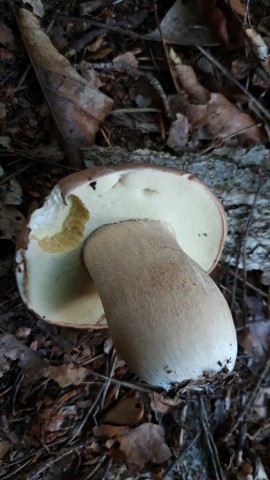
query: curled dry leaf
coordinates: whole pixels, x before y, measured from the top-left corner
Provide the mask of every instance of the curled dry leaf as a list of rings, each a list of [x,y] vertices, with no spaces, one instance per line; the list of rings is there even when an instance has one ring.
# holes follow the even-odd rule
[[[54,401],[48,397],[44,397],[44,405],[37,414],[36,422],[31,426],[30,433],[43,439],[45,443],[50,443],[59,437],[63,436],[65,433],[64,427],[73,422],[77,412],[76,405],[66,405],[67,402],[72,400],[77,395],[77,391],[73,390],[68,392],[61,397]]]
[[[177,119],[173,122],[172,123],[170,127],[168,141],[167,139],[167,144],[170,148],[175,149],[180,149],[184,147],[187,143],[188,142],[189,128],[189,123],[188,118],[180,113],[177,114]]]
[[[40,28],[39,20],[30,12],[22,8],[18,10],[17,18],[27,50],[39,81],[53,116],[55,122],[61,134],[65,146],[71,158],[73,154],[79,156],[78,152],[80,148],[89,146],[94,143],[96,133],[100,124],[110,112],[112,107],[112,100],[91,86],[71,65],[66,58],[61,55],[54,47],[49,38]]]
[[[238,340],[239,344],[245,351],[250,357],[250,367],[254,364],[260,362],[260,364],[264,363],[266,360],[270,350],[270,322],[266,320],[264,321],[259,321],[251,323],[244,331],[239,332]]]
[[[202,137],[209,138],[222,139],[228,137],[238,136],[239,139],[242,145],[262,144],[265,140],[265,136],[262,128],[256,125],[256,123],[249,114],[244,113],[225,98],[224,95],[217,93],[211,93],[210,100],[207,104],[198,106],[194,105],[189,105],[188,117],[193,128],[203,129]]]
[[[202,11],[203,15],[205,19],[211,26],[217,34],[219,39],[223,44],[228,45],[229,43],[229,36],[227,28],[227,20],[225,15],[223,11],[216,7],[216,0],[197,0],[198,3]]]
[[[185,404],[185,401],[176,396],[175,398],[171,399],[172,398],[167,398],[162,394],[155,392],[154,391],[151,395],[151,406],[154,411],[164,414],[168,413],[176,407]]]
[[[202,16],[197,4],[196,0],[189,0],[184,2],[183,0],[176,0],[160,23],[160,27],[162,31],[162,34],[167,44],[184,45],[196,45],[205,46],[216,45],[219,43],[216,36],[203,21]],[[145,35],[146,39],[161,41],[159,28],[150,33]]]
[[[204,17],[217,34],[221,42],[230,48],[235,48],[238,44],[242,37],[241,18],[238,18],[245,15],[246,10],[244,5],[238,0],[220,0],[218,3],[217,0],[196,0],[201,9]]]
[[[23,4],[25,5],[29,5],[32,7],[33,11],[33,13],[39,17],[43,17],[44,13],[44,7],[42,2],[40,1],[42,0],[23,0]]]
[[[231,73],[236,79],[240,80],[246,77],[249,73],[252,67],[254,67],[254,61],[255,60],[241,56],[232,61],[231,66]]]
[[[192,67],[187,65],[183,64],[180,58],[171,47],[169,54],[170,59],[172,68],[175,73],[176,79],[180,84],[181,87],[188,95],[191,101],[198,104],[205,104],[209,100],[210,96],[210,92],[200,84]]]
[[[263,68],[264,68],[268,75],[270,74],[270,58],[269,47],[265,42],[261,35],[256,32],[253,28],[250,28],[245,30],[246,35],[250,42],[252,48],[254,52],[258,58]]]
[[[117,438],[120,444],[120,449],[124,452],[127,463],[143,467],[145,463],[150,462],[160,464],[166,461],[171,457],[171,453],[169,447],[164,441],[164,430],[161,426],[151,423],[145,423],[134,429],[130,429],[126,434]]]
[[[246,6],[239,0],[226,0],[226,3],[231,7],[233,11],[239,15],[244,17],[246,14]]]
[[[256,123],[251,116],[243,112],[229,101],[225,96],[219,93],[211,93],[199,83],[193,68],[184,64],[172,48],[170,51],[170,59],[172,63],[172,68],[181,87],[188,96],[190,103],[186,105],[186,112],[187,118],[192,127],[199,130],[199,138],[204,139],[222,139],[233,136],[238,136],[242,145],[261,144],[265,141],[264,130],[260,127],[256,126]],[[172,124],[168,144],[172,148],[177,147],[177,128],[180,127],[179,134],[179,146],[183,146],[187,133],[181,124],[177,120]]]
[[[87,369],[83,367],[77,367],[72,364],[65,364],[57,366],[50,365],[45,371],[43,375],[48,378],[52,379],[59,384],[62,389],[70,385],[78,385],[85,380],[88,373]]]
[[[171,453],[169,447],[164,441],[164,431],[163,427],[152,423],[145,423],[133,429],[126,426],[100,425],[93,428],[93,432],[95,436],[109,438],[114,438],[120,443],[120,449],[125,455],[126,462],[142,468],[146,462],[151,462],[160,464],[166,461],[171,457]]]
[[[230,102],[220,93],[211,93],[210,101],[207,104],[207,115],[204,120],[205,120],[204,127],[211,138],[224,138],[230,136],[234,136],[238,135],[243,145],[252,145],[257,143],[259,144],[264,142],[264,136],[262,128],[258,127],[252,117],[246,113],[244,113],[237,107]]]
[[[113,59],[113,62],[116,63],[123,63],[129,65],[134,68],[138,68],[138,61],[135,56],[133,52],[129,51],[123,54],[119,55]]]
[[[23,384],[28,384],[33,383],[42,376],[43,371],[47,365],[47,363],[39,353],[34,351],[15,338],[15,336],[8,334],[0,335],[0,378],[4,372],[10,368],[10,362],[17,361],[24,374]]]
[[[119,425],[128,425],[137,424],[142,418],[144,414],[144,406],[143,402],[135,398],[125,398],[118,401],[116,405],[106,414],[103,421],[107,423]]]

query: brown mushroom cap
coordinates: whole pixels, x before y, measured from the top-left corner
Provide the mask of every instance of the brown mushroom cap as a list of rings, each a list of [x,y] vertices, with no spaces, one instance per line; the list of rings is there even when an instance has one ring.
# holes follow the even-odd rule
[[[170,168],[141,165],[125,165],[115,168],[94,168],[70,175],[56,185],[42,207],[32,214],[27,227],[26,233],[18,243],[17,256],[17,281],[22,298],[27,305],[45,320],[55,324],[81,328],[106,327],[104,312],[99,295],[82,259],[82,248],[87,238],[101,226],[129,220],[154,220],[168,225],[182,250],[207,272],[213,269],[220,255],[226,234],[226,222],[222,206],[217,199],[204,184],[189,173]]]

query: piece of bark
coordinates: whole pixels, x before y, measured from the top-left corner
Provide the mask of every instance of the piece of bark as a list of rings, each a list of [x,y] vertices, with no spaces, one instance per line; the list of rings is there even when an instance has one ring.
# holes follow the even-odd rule
[[[167,166],[189,171],[194,174],[208,185],[222,202],[227,213],[228,223],[228,235],[222,255],[222,260],[236,266],[240,248],[239,268],[243,268],[243,259],[245,256],[245,266],[247,270],[255,270],[270,271],[270,151],[262,146],[256,146],[248,149],[238,148],[219,148],[206,155],[202,155],[198,153],[185,153],[179,158],[163,152],[153,152],[145,149],[130,153],[120,148],[105,148],[94,146],[84,151],[85,160],[87,167],[99,165],[109,166],[130,163],[147,163]],[[250,214],[253,204],[254,209],[247,232],[245,226]],[[259,189],[258,197],[254,206],[255,196]]]

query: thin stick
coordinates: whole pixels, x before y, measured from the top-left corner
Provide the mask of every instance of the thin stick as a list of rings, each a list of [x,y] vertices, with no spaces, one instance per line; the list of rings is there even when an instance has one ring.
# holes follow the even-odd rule
[[[57,463],[61,460],[70,455],[75,451],[85,447],[85,446],[87,442],[84,440],[78,444],[74,445],[72,448],[64,449],[63,449],[62,453],[61,451],[57,453],[58,454],[52,457],[51,457],[42,463],[42,465],[37,467],[31,472],[25,476],[23,480],[33,480],[39,476],[49,468],[56,463]],[[6,479],[1,479],[4,480]]]
[[[257,201],[263,182],[263,178],[261,174],[259,176],[259,182],[249,214],[245,222],[242,233],[238,251],[236,260],[236,264],[234,281],[232,293],[231,305],[231,309],[232,309],[235,301],[237,285],[239,266],[239,262],[243,247],[247,246],[246,245],[246,241],[251,223],[251,221],[255,208]],[[244,283],[245,281],[245,274],[244,276]],[[243,258],[246,260],[246,257]]]
[[[85,424],[90,416],[93,412],[103,392],[104,386],[105,385],[103,385],[98,394],[94,402],[90,408],[80,424],[76,429],[68,443],[70,445],[73,441],[80,433]]]
[[[218,451],[212,434],[210,425],[206,410],[205,405],[203,398],[200,397],[201,417],[202,424],[206,441],[207,446],[209,450],[211,456],[212,462],[214,468],[215,474],[217,480],[225,480],[225,477],[221,467]]]
[[[112,63],[93,63],[91,68],[101,71],[115,71],[120,73],[124,73],[129,76],[136,80],[142,78],[146,80],[154,88],[161,98],[163,103],[164,109],[168,117],[171,117],[170,107],[168,101],[167,97],[163,88],[159,81],[151,74],[147,72],[143,72],[129,65],[119,62],[114,62]]]
[[[189,450],[194,446],[200,437],[202,433],[201,431],[199,432],[198,432],[192,441],[185,447],[184,447],[180,453],[173,462],[166,470],[164,474],[161,478],[161,480],[165,480],[168,474],[171,473],[174,469],[180,462],[184,457]]]
[[[261,295],[262,297],[267,299],[268,298],[268,294],[262,290],[258,287],[257,287],[250,282],[248,281],[239,274],[238,273],[237,277],[240,282],[245,282],[247,287],[248,287],[252,290]],[[235,272],[231,271],[231,273],[235,275]]]
[[[270,119],[270,112],[266,109],[261,104],[240,82],[234,78],[222,64],[206,50],[202,47],[197,45],[198,50],[207,58],[232,82],[255,104],[258,109],[264,116],[269,122]]]
[[[106,29],[106,30],[128,36],[136,40],[140,40],[144,39],[144,36],[130,30],[122,29],[122,28],[100,22],[93,21],[88,18],[90,17],[84,16],[85,17],[67,16],[69,17],[59,14],[61,15],[57,15],[57,18],[68,23],[72,21],[79,23],[89,24],[90,25]]]
[[[156,390],[156,389],[157,388],[146,385],[145,387],[143,383],[134,383],[126,381],[123,381],[115,378],[100,374],[95,372],[89,371],[88,374],[90,374],[99,378],[101,378],[105,380],[110,380],[111,382],[126,388],[130,388],[136,390],[148,393],[150,393]],[[87,384],[89,382],[82,382]]]
[[[32,165],[35,163],[32,161],[30,162],[11,174],[3,177],[4,178],[0,181],[0,185],[2,185],[6,183],[10,180],[14,178],[18,175],[25,171],[26,170]]]
[[[245,416],[252,406],[258,394],[262,384],[265,380],[269,372],[270,368],[270,357],[267,361],[265,366],[259,378],[254,390],[248,395],[242,412],[238,417],[228,433],[227,434],[224,441],[227,442],[230,438],[234,432],[239,426],[239,424],[243,421]]]
[[[262,124],[260,123],[255,123],[253,124],[248,126],[240,129],[232,133],[221,138],[214,144],[213,144],[201,151],[201,154],[204,155],[214,149],[217,148],[217,142],[219,147],[224,141],[225,141],[243,133],[247,131],[252,128],[258,128],[262,126]]]
[[[168,48],[165,40],[163,34],[160,24],[158,16],[157,7],[157,0],[154,0],[154,13],[157,25],[158,30],[165,54],[167,62],[170,72],[176,91],[177,92],[179,93],[179,88],[177,83],[175,77],[171,64],[171,63],[168,52]]]

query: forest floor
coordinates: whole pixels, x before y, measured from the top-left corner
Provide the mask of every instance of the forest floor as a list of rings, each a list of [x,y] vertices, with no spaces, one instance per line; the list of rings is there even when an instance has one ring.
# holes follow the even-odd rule
[[[63,0],[3,0],[0,4],[0,220],[0,480],[120,479],[208,479],[267,480],[270,474],[270,368],[269,273],[258,270],[245,271],[223,263],[218,264],[213,276],[232,308],[239,340],[239,352],[235,370],[217,389],[181,389],[175,398],[169,398],[160,390],[142,383],[117,356],[107,329],[95,330],[77,330],[49,325],[26,308],[18,293],[14,271],[14,259],[17,240],[22,227],[31,213],[41,206],[54,185],[63,177],[85,167],[83,152],[94,144],[103,147],[119,147],[129,152],[139,149],[148,149],[180,156],[185,152],[209,154],[222,145],[234,148],[269,144],[270,28],[270,5],[268,1],[208,1],[96,0],[67,2]]]

